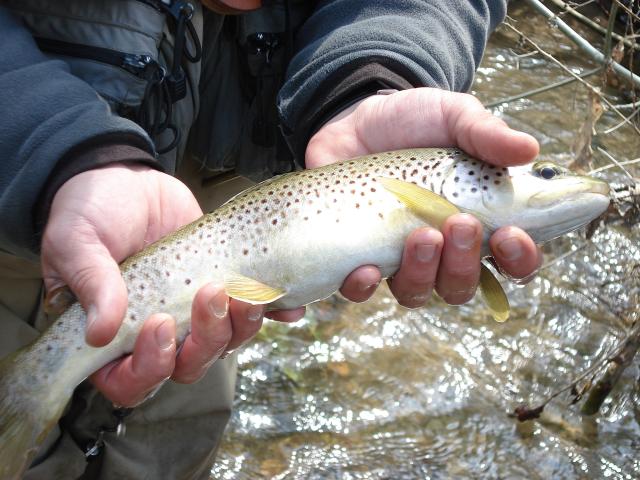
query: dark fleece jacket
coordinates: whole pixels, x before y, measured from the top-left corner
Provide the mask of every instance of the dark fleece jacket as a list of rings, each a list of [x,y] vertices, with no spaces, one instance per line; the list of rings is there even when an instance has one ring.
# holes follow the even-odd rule
[[[383,88],[404,88],[431,86],[461,92],[469,88],[490,32],[505,17],[506,0],[332,0],[317,2],[316,8],[296,35],[295,52],[288,68],[287,78],[278,98],[278,109],[282,130],[299,163],[303,165],[304,148],[311,135],[325,121],[352,103]],[[25,257],[33,257],[38,253],[40,235],[51,198],[65,180],[78,173],[111,162],[145,162],[161,168],[154,158],[154,147],[145,131],[133,122],[115,115],[90,86],[71,74],[63,61],[50,59],[39,51],[29,32],[12,14],[0,7],[0,39],[4,46],[0,51],[0,243],[0,249]]]

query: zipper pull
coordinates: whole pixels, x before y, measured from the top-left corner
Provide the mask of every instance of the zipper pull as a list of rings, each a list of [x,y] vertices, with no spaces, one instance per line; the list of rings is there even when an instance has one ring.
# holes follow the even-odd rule
[[[120,67],[142,79],[149,81],[157,82],[162,81],[165,75],[164,69],[149,55],[123,54]]]

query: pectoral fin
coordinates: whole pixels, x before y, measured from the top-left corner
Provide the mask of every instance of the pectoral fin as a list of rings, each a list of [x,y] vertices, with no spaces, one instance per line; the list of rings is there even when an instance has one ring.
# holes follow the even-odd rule
[[[268,304],[284,296],[287,292],[282,289],[272,287],[255,280],[236,273],[231,272],[225,275],[224,284],[227,295],[232,298],[253,304]]]
[[[393,194],[415,214],[432,226],[441,229],[444,222],[448,217],[461,211],[456,206],[441,196],[412,183],[386,177],[378,177],[377,179],[386,190]],[[494,319],[499,322],[503,322],[508,319],[510,309],[508,300],[502,286],[493,274],[485,265],[481,263],[480,287],[483,297]]]
[[[494,319],[498,322],[505,322],[509,317],[510,308],[508,299],[500,283],[486,265],[481,264],[480,282],[479,283],[481,292],[486,304],[490,311]]]
[[[452,215],[461,212],[456,206],[441,196],[415,184],[401,180],[384,177],[378,177],[377,179],[383,186],[387,190],[408,207],[411,211],[424,220],[430,225],[440,229],[447,218]]]

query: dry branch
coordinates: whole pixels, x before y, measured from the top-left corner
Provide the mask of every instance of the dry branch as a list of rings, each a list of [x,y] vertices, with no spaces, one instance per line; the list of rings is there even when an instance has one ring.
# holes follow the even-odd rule
[[[606,29],[567,4],[561,0],[549,0],[559,8],[568,13],[581,22],[586,25],[604,35],[606,35],[608,29]],[[613,31],[612,37],[619,41],[623,42],[626,46],[635,50],[640,50],[640,46],[634,41],[632,41],[614,32]]]
[[[595,87],[581,78],[580,76],[567,67],[565,65],[543,49],[529,37],[521,31],[506,21],[503,25],[513,31],[523,39],[525,40],[546,58],[562,68],[566,72],[576,79],[580,83],[586,87],[586,88],[600,97],[602,102],[606,104],[614,113],[624,120],[627,117],[621,112]],[[635,125],[631,124],[631,126],[640,136],[640,129]]]
[[[576,78],[572,77],[545,86],[534,89],[487,104],[484,108],[492,108],[505,103],[509,103],[520,99],[525,98],[549,91],[553,89],[567,85],[576,81]],[[585,78],[601,71],[603,67],[598,67],[577,75],[580,78]]]
[[[577,45],[592,58],[600,63],[607,64],[610,62],[611,67],[616,74],[629,81],[637,87],[640,87],[640,77],[636,75],[618,63],[608,58],[572,29],[561,19],[538,0],[526,0],[532,7],[544,16],[573,42]]]
[[[637,322],[623,343],[617,355],[611,359],[606,371],[602,376],[591,388],[588,396],[581,409],[581,413],[585,415],[592,415],[596,414],[607,397],[611,392],[626,368],[630,365],[640,346],[640,322]]]

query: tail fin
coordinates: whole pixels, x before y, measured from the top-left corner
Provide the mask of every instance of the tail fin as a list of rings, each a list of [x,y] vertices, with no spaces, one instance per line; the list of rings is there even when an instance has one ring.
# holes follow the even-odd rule
[[[20,479],[38,451],[39,446],[60,417],[68,399],[49,389],[47,384],[38,383],[39,377],[32,372],[28,371],[25,350],[21,350],[6,357],[0,362],[0,479]]]

